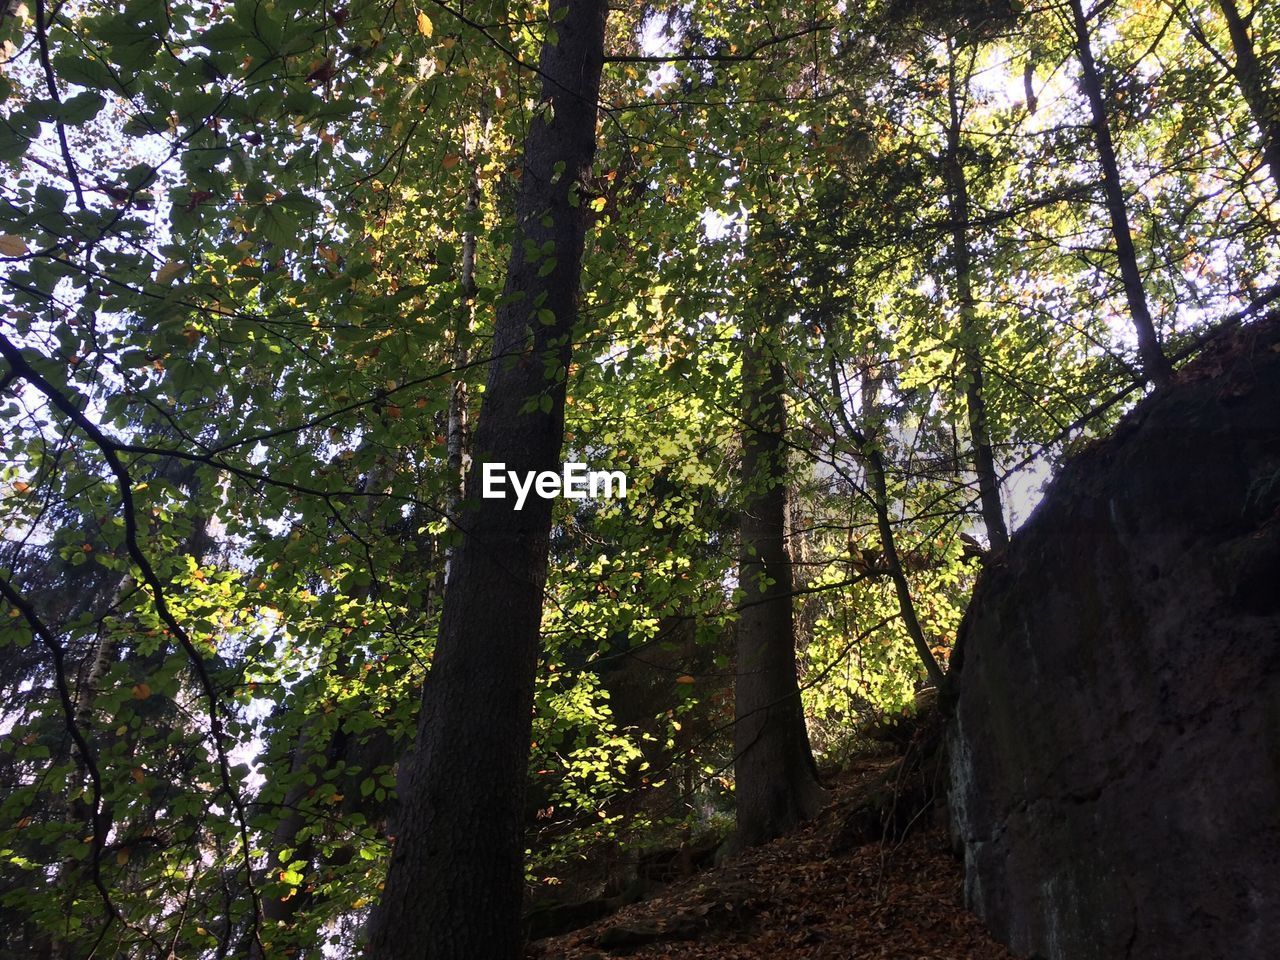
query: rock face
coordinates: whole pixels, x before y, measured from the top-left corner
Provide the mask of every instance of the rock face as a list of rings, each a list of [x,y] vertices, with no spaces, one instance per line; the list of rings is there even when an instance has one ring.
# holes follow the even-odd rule
[[[985,569],[963,628],[956,660],[955,715],[949,731],[952,823],[956,843],[964,850],[967,903],[1014,952],[1050,960],[1250,960],[1280,956],[1280,323],[1238,330],[1229,344],[1182,371],[1168,392],[1142,402],[1109,439],[1084,452],[1064,470],[1006,552]]]

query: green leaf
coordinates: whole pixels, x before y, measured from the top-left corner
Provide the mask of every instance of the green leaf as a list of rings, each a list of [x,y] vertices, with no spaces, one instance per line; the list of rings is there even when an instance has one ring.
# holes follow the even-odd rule
[[[262,206],[257,219],[257,225],[264,237],[277,247],[287,248],[295,244],[299,230],[299,221],[296,216],[279,203],[270,203]]]
[[[68,195],[62,190],[46,184],[39,184],[35,191],[35,198],[37,205],[45,211],[61,212],[67,203]]]
[[[38,129],[38,125],[30,118],[19,114],[10,117],[7,121],[0,121],[0,161],[10,161],[19,159],[24,155],[31,144],[30,134],[24,128],[23,120],[30,120],[33,128]]]
[[[60,52],[52,58],[52,64],[58,77],[67,82],[91,89],[110,89],[120,93],[124,93],[108,66],[99,59],[78,54],[72,54],[64,50]]]
[[[101,94],[91,91],[86,91],[76,95],[63,102],[58,111],[59,116],[65,123],[73,125],[84,123],[98,114],[106,104],[106,100]]]

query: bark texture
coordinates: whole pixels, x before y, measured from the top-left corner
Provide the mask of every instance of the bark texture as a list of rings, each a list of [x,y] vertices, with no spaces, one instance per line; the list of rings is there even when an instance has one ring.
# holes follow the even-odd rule
[[[1280,487],[1280,325],[1243,330],[1233,351],[1197,362],[1137,408],[1115,433],[1066,466],[999,562],[986,566],[961,631],[952,673],[957,699],[949,736],[952,817],[964,858],[967,904],[1014,953],[1056,960],[1263,958],[1275,956],[1280,930]]]
[[[794,639],[792,569],[787,539],[787,523],[785,374],[781,362],[759,342],[745,346],[743,368],[744,413],[742,471],[745,499],[740,518],[741,550],[739,576],[743,594],[737,632],[735,690],[735,789],[738,829],[737,844],[749,846],[767,842],[815,815],[821,807],[824,793],[817,779],[797,679]]]
[[[371,923],[369,955],[384,960],[513,960],[520,955],[524,801],[543,588],[546,580],[551,501],[532,496],[518,513],[511,498],[478,500],[461,512],[462,540],[451,559],[439,639],[424,691],[416,750],[402,763],[400,819],[384,891]],[[518,471],[558,470],[563,433],[565,383],[578,304],[587,204],[578,202],[577,188],[588,172],[595,151],[597,106],[607,8],[603,0],[553,0],[549,8],[559,42],[545,44],[540,59],[543,101],[527,133],[513,244],[503,303],[496,320],[492,361],[474,435],[470,490],[479,489],[477,473],[488,460]],[[550,242],[555,252],[534,259],[529,253]],[[539,310],[552,312],[553,322],[540,322]]]

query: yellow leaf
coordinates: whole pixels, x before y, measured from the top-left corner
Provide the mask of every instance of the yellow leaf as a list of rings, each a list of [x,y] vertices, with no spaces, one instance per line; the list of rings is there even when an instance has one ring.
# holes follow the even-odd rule
[[[425,37],[430,38],[433,34],[433,25],[430,19],[425,13],[419,12],[417,15],[417,26],[419,33]]]
[[[0,237],[0,253],[5,255],[14,257],[26,255],[29,251],[27,244],[22,238],[8,234],[2,234]]]

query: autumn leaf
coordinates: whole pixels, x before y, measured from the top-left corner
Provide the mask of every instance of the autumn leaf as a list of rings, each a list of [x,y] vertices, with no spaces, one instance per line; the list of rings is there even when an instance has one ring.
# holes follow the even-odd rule
[[[324,59],[319,61],[314,61],[309,65],[310,69],[306,79],[310,82],[319,84],[326,83],[336,75],[337,69],[333,59]]]
[[[168,260],[159,268],[155,276],[155,281],[160,284],[165,284],[177,277],[183,270],[185,266],[182,262],[173,260]]]
[[[29,249],[26,243],[22,238],[8,234],[4,234],[0,236],[0,254],[13,257],[23,256],[29,253]]]
[[[431,19],[424,13],[420,11],[417,15],[417,28],[420,34],[428,38],[432,37],[434,28]]]

